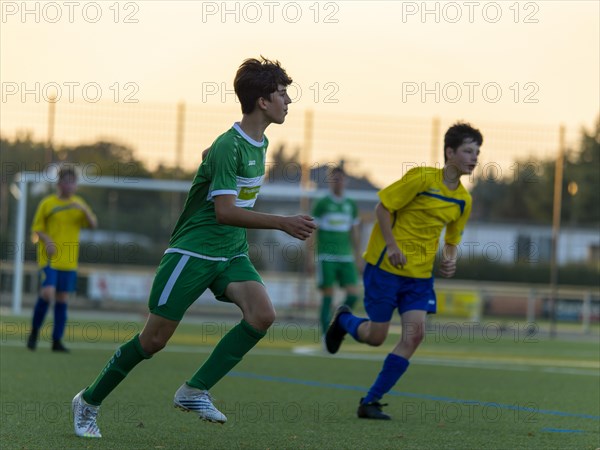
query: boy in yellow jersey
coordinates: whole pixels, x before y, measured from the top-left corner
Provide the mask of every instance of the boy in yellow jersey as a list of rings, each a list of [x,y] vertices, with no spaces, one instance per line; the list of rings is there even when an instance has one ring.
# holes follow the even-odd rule
[[[65,167],[58,174],[57,193],[45,197],[38,206],[31,229],[38,244],[37,255],[40,279],[40,294],[33,311],[32,328],[26,345],[31,351],[36,349],[39,332],[51,301],[55,300],[52,351],[68,352],[61,341],[66,324],[68,295],[75,290],[78,262],[80,229],[85,227],[96,228],[97,224],[96,217],[83,199],[75,194],[77,187],[77,179],[75,171],[71,168]]]
[[[421,167],[411,169],[399,180],[378,192],[380,200],[376,208],[377,223],[374,225],[364,257],[367,263],[363,275],[365,294],[364,303],[369,319],[354,316],[346,305],[339,306],[325,336],[326,349],[332,354],[337,352],[346,334],[350,334],[356,341],[377,347],[385,341],[394,311],[398,309],[401,318],[402,332],[400,341],[386,357],[381,371],[365,397],[360,400],[357,415],[361,418],[390,420],[390,416],[382,412],[382,405],[379,401],[397,382],[408,367],[410,358],[424,338],[426,314],[436,312],[436,298],[433,286],[433,266],[442,230],[446,228],[445,243],[442,253],[439,271],[443,277],[452,277],[455,272],[458,253],[457,248],[471,211],[471,197],[460,181],[460,176],[471,174],[477,163],[483,139],[480,132],[466,123],[457,123],[447,130],[444,141],[444,154],[445,164],[443,168]]]

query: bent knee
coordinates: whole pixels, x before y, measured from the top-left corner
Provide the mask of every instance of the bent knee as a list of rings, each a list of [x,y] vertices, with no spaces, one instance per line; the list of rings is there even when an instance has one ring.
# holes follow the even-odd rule
[[[385,339],[385,336],[370,336],[366,339],[365,343],[366,343],[371,346],[376,346],[374,347],[380,346],[384,343]]]
[[[140,334],[140,344],[143,350],[147,353],[151,355],[156,353],[164,349],[168,341],[160,336],[152,336],[148,338],[143,337]]]
[[[272,325],[275,320],[275,312],[272,306],[270,304],[269,307],[265,307],[257,308],[253,309],[244,313],[244,320],[252,326],[258,330],[265,331]]]
[[[257,327],[262,330],[267,330],[274,322],[276,317],[275,312],[272,308],[270,309],[259,312],[254,319]]]
[[[425,335],[423,331],[421,331],[410,335],[406,338],[406,342],[410,347],[415,348],[419,346],[423,340]]]

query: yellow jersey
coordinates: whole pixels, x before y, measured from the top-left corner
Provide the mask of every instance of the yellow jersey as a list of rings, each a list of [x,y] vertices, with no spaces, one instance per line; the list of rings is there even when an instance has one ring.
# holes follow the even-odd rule
[[[391,264],[386,254],[386,244],[377,221],[371,233],[367,247],[363,257],[367,262],[393,274],[415,278],[431,278],[435,256],[439,247],[439,241],[442,230],[446,227],[445,240],[447,244],[459,245],[463,231],[470,214],[472,202],[470,194],[460,182],[456,190],[449,190],[443,182],[443,170],[430,167],[419,167],[410,170],[399,180],[378,192],[379,199],[385,208],[391,213],[392,229],[395,240],[407,259],[407,264],[403,267],[396,267]]]
[[[39,267],[45,267],[49,264],[51,268],[64,271],[76,270],[78,266],[80,229],[90,225],[85,214],[82,210],[72,207],[75,202],[87,207],[87,205],[81,197],[74,195],[65,200],[60,199],[57,194],[53,194],[42,199],[37,208],[31,228],[32,232],[42,232],[50,236],[56,246],[56,253],[49,258],[46,252],[46,247],[42,239],[38,239],[37,258]]]

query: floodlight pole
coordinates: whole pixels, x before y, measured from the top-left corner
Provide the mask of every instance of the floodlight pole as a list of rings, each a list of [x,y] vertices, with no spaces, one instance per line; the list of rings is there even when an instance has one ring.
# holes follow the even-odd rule
[[[550,273],[550,337],[554,338],[556,335],[556,307],[558,292],[558,263],[557,258],[559,233],[560,233],[563,173],[565,146],[565,127],[561,124],[559,132],[559,147],[557,160],[555,166],[554,194],[553,201],[553,212],[552,233],[551,250]]]

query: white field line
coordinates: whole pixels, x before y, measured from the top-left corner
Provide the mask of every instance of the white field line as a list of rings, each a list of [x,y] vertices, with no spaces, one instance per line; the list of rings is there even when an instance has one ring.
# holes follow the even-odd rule
[[[518,371],[522,372],[531,371],[540,371],[546,373],[591,376],[600,377],[599,369],[580,367],[575,360],[571,366],[566,365],[570,361],[564,360],[558,361],[554,364],[549,364],[547,360],[540,362],[530,360],[526,361],[521,358],[512,360],[503,356],[501,361],[495,362],[469,359],[460,357],[447,358],[437,357],[422,357],[416,356],[411,359],[411,363],[435,366],[454,367],[464,367],[493,370]],[[292,356],[326,358],[366,361],[382,362],[385,354],[351,353],[344,352],[334,355],[329,354],[319,347],[311,346],[297,346],[291,350],[286,350],[262,348],[254,348],[249,355],[272,356]],[[169,345],[161,352],[178,353],[210,353],[215,346],[193,346]],[[69,348],[75,350],[115,351],[120,344],[92,343],[70,343]],[[25,343],[19,340],[6,340],[0,343],[0,347],[22,347],[26,352]],[[50,351],[49,344],[46,349],[44,343],[39,343],[37,352]]]

